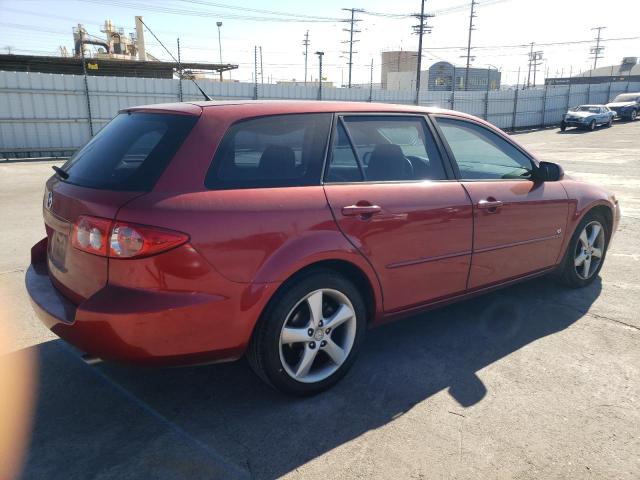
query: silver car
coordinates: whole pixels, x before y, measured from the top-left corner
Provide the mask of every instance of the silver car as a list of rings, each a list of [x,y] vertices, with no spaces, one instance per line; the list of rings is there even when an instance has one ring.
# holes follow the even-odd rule
[[[567,127],[575,127],[594,131],[598,125],[606,125],[611,128],[616,114],[605,105],[582,105],[571,109],[564,115],[560,125],[561,131],[565,131]]]

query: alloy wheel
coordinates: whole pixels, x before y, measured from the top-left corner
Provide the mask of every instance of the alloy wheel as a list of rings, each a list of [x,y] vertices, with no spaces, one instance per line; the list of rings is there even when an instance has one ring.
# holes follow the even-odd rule
[[[577,275],[584,280],[591,278],[598,269],[602,260],[604,254],[605,240],[604,229],[598,221],[592,221],[585,226],[578,239],[575,250],[574,260],[574,264]]]
[[[319,382],[331,376],[346,360],[354,344],[357,324],[355,309],[347,296],[335,289],[319,289],[308,294],[297,303],[289,312],[281,330],[279,350],[281,363],[287,374],[296,381],[307,383]]]

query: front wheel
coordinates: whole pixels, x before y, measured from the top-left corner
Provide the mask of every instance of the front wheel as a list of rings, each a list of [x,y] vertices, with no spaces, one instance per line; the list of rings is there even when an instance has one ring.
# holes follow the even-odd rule
[[[610,118],[607,124],[608,129],[609,128],[613,126],[613,118]]]
[[[560,129],[563,133],[565,131],[567,127],[566,123],[562,122],[560,125]]]
[[[247,354],[250,365],[259,376],[278,390],[295,395],[310,395],[325,390],[337,382],[345,375],[352,364],[359,349],[366,327],[366,308],[361,295],[355,286],[346,278],[331,270],[315,270],[285,285],[265,310],[255,330]]]
[[[637,111],[635,110],[633,110],[630,115],[630,119],[631,121],[635,121],[637,117]]]
[[[570,241],[561,268],[559,277],[562,283],[573,288],[585,287],[594,281],[602,267],[605,258],[609,235],[607,229],[607,224],[603,217],[593,212],[585,216],[576,229]]]
[[[589,123],[588,129],[591,131],[594,131],[596,128],[596,122],[597,121],[593,120]]]

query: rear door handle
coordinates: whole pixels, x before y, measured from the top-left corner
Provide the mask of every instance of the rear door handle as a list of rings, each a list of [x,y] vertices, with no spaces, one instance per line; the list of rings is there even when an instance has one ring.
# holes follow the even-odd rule
[[[342,208],[342,216],[368,216],[379,213],[383,210],[379,205],[350,205]]]
[[[490,197],[490,198],[484,200],[480,200],[476,206],[480,209],[485,209],[490,211],[495,211],[499,208],[503,206],[503,202]]]

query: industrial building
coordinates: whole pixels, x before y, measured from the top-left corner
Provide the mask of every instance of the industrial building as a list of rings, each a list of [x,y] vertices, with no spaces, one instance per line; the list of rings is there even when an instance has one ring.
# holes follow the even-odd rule
[[[619,65],[615,65],[600,67],[583,72],[573,76],[567,77],[547,78],[544,83],[548,85],[590,84],[620,82],[636,82],[640,81],[640,65],[638,62],[638,57],[624,57]]]
[[[383,89],[389,89],[388,84],[388,77],[393,72],[413,72],[414,76],[417,69],[417,51],[383,51],[381,54],[381,83]]]
[[[68,74],[82,75],[85,70],[87,75],[96,76],[136,77],[151,78],[173,78],[179,69],[177,63],[160,61],[146,50],[142,17],[135,16],[136,32],[126,35],[123,29],[115,27],[111,20],[106,20],[101,32],[105,34],[102,38],[90,35],[81,23],[73,29],[73,55],[69,56],[66,47],[60,47],[61,56],[39,56],[4,54],[0,55],[0,70],[12,71]],[[204,72],[215,73],[221,77],[223,72],[237,69],[239,65],[206,63],[182,62],[180,66],[183,78],[199,77]],[[87,44],[95,46],[98,50],[93,53],[86,48]]]
[[[429,69],[421,72],[420,90],[439,91],[466,90],[472,91],[483,90],[496,90],[500,88],[501,82],[501,72],[493,68],[469,68],[468,79],[468,88],[464,88],[467,77],[467,67],[455,66],[448,62],[441,61],[433,64]],[[409,71],[392,71],[387,73],[386,84],[386,90],[414,90],[416,85],[416,67]]]

